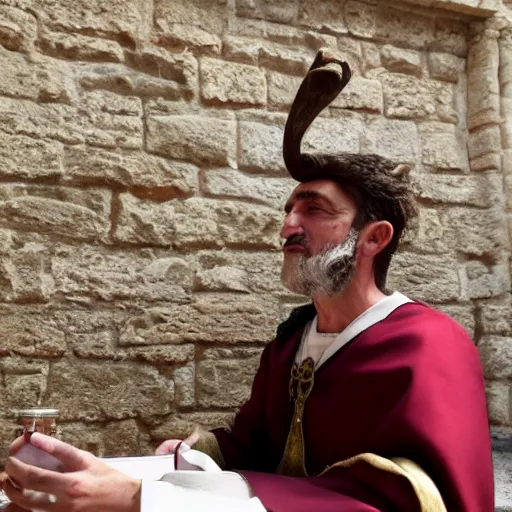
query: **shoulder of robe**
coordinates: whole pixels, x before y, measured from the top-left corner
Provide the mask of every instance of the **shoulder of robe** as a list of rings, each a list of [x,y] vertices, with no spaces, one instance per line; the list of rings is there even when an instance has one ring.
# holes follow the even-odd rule
[[[416,340],[424,343],[426,347],[432,347],[438,344],[432,342],[442,342],[444,346],[451,344],[477,352],[475,345],[469,334],[461,324],[449,315],[441,311],[419,301],[412,303],[419,307],[407,310],[409,318],[408,328],[415,337]]]
[[[316,310],[313,304],[307,304],[293,309],[288,318],[278,326],[276,336],[276,342],[285,341],[298,331],[298,330],[303,328],[308,322],[314,318],[316,314]]]

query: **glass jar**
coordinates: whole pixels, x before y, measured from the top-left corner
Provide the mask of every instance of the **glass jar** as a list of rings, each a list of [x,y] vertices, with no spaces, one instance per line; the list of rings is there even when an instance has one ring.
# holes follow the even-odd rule
[[[51,436],[57,436],[57,420],[59,416],[59,412],[57,409],[43,408],[32,408],[28,409],[22,409],[17,411],[17,421],[23,428],[23,435],[27,436],[27,441],[31,434],[35,432],[39,432]]]

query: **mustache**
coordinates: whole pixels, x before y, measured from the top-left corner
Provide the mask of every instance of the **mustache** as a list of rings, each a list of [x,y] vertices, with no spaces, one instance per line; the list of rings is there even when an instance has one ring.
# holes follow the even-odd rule
[[[299,245],[307,249],[308,247],[307,239],[306,239],[305,235],[303,235],[295,234],[286,239],[286,240],[283,245],[283,247],[285,247],[293,245]]]

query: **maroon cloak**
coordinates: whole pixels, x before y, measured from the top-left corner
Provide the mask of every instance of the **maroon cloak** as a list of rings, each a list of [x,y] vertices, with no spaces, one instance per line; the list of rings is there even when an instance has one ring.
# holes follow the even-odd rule
[[[294,408],[289,395],[290,373],[305,324],[316,314],[313,306],[298,308],[278,330],[278,336],[264,350],[249,400],[237,414],[232,429],[213,430],[228,469],[241,470],[266,508],[275,512],[323,512],[418,511],[423,510],[409,482],[399,475],[377,469],[367,464],[357,463],[348,468],[335,467],[320,475],[329,466],[362,453],[371,453],[385,458],[402,457],[417,463],[435,483],[449,512],[494,512],[493,474],[483,375],[477,350],[463,328],[447,316],[420,303],[412,302],[399,307],[383,320],[365,330],[340,349],[315,372],[315,383],[305,407],[303,422],[306,469],[309,477],[294,478],[274,474],[283,454]]]

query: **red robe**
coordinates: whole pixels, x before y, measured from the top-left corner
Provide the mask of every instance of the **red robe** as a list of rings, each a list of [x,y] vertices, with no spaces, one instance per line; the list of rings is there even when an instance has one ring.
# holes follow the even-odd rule
[[[273,512],[331,512],[420,511],[421,507],[410,485],[404,478],[359,463],[350,468],[334,468],[321,475],[322,471],[337,462],[368,452],[387,458],[404,457],[421,466],[435,483],[449,512],[494,512],[493,472],[483,376],[477,349],[461,326],[447,316],[420,303],[413,302],[400,306],[386,318],[362,332],[328,359],[315,373],[315,384],[305,406],[303,425],[306,467],[309,478],[292,478],[274,474],[283,454],[294,408],[289,396],[290,373],[305,325],[316,313],[312,306],[301,307],[279,328],[277,337],[264,350],[249,400],[240,410],[231,429],[213,430],[228,469],[242,470],[265,507]]]

